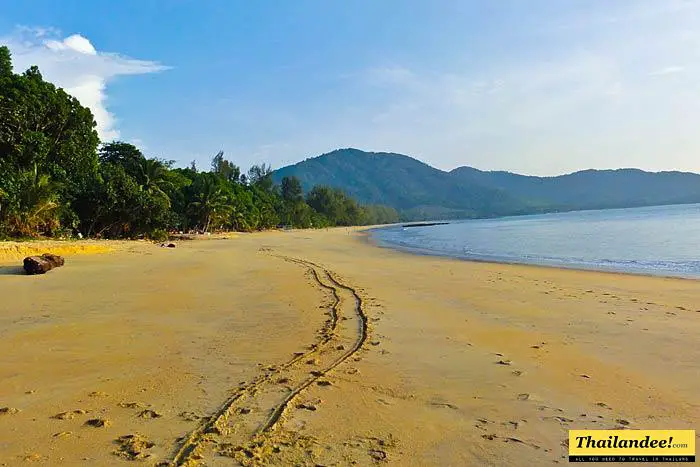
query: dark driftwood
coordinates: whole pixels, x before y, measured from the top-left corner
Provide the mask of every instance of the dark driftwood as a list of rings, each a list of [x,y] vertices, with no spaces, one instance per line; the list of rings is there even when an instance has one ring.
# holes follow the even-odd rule
[[[34,256],[26,257],[23,262],[24,269],[26,273],[31,275],[40,274],[44,274],[50,270],[57,267],[63,266],[65,262],[64,258],[60,256],[48,253],[46,253],[40,256]]]

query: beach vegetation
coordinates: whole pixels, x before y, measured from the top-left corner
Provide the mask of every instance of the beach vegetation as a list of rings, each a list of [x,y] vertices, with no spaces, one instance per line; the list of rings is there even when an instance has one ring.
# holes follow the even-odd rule
[[[194,162],[181,169],[166,158],[147,156],[134,144],[121,141],[100,142],[93,113],[76,99],[44,79],[37,66],[19,74],[13,72],[11,55],[8,47],[0,47],[0,236],[13,238],[71,236],[109,238],[147,238],[162,242],[169,232],[256,231],[280,226],[302,228],[355,225],[394,217],[389,207],[363,207],[340,190],[316,186],[305,195],[301,182],[294,177],[286,177],[278,185],[273,179],[273,168],[267,164],[254,165],[245,173],[221,151],[213,155],[209,172],[198,170]]]

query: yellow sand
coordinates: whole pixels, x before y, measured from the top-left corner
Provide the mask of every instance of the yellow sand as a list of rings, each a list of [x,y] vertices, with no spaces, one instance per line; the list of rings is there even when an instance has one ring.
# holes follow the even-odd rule
[[[17,242],[0,242],[0,263],[7,263],[12,261],[21,260],[27,256],[38,255],[49,252],[55,254],[64,256],[80,254],[92,254],[105,253],[114,250],[116,246],[124,244],[124,242],[96,241],[83,241],[79,242],[71,241],[49,241]]]
[[[0,259],[0,406],[18,410],[0,411],[0,465],[120,465],[129,457],[146,457],[148,465],[173,459],[209,465],[255,464],[344,465],[540,465],[565,462],[568,428],[614,428],[697,429],[700,418],[698,362],[700,358],[700,283],[696,281],[465,262],[443,258],[414,256],[373,246],[354,229],[241,234],[230,240],[180,241],[175,250],[147,243],[123,243],[108,255],[70,255],[68,248],[66,265],[43,276],[16,275],[17,260]],[[268,432],[254,433],[286,397],[292,399]],[[362,343],[362,315],[369,322],[367,338]],[[84,425],[87,420],[106,420],[103,427]],[[332,327],[332,310],[337,313],[337,325]]]

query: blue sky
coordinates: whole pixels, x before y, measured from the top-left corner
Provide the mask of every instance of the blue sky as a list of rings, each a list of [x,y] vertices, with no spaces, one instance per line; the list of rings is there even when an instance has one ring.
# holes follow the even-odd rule
[[[695,134],[700,115],[700,3],[694,0],[537,0],[467,1],[355,0],[351,1],[127,0],[116,2],[34,0],[27,2],[0,0],[0,40],[13,50],[17,70],[37,63],[48,79],[60,84],[94,110],[103,139],[119,138],[142,146],[146,154],[175,160],[181,166],[194,159],[203,167],[219,149],[244,168],[265,161],[277,167],[341,147],[405,153],[447,170],[462,165],[548,175],[588,168],[638,167],[650,170],[686,170],[700,172],[700,139]]]

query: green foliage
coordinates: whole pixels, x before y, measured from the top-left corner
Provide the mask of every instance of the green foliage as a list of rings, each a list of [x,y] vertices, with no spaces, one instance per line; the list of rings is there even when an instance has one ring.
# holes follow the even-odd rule
[[[0,48],[0,236],[22,237],[82,235],[109,238],[148,238],[161,241],[167,239],[169,231],[194,231],[207,232],[230,229],[250,231],[274,228],[280,225],[302,228],[384,222],[396,217],[390,208],[373,206],[362,207],[340,190],[323,187],[314,188],[305,200],[301,181],[294,177],[283,178],[281,186],[275,185],[269,164],[253,165],[245,176],[236,164],[225,159],[222,150],[213,157],[210,172],[199,171],[194,162],[187,168],[172,168],[172,163],[155,157],[148,157],[134,145],[119,141],[105,143],[99,148],[93,115],[74,98],[44,80],[36,66],[21,74],[13,74],[10,51],[5,47]]]
[[[191,186],[192,201],[188,205],[188,211],[202,231],[208,232],[211,226],[215,229],[222,228],[226,223],[231,210],[229,191],[224,181],[212,173],[201,173],[193,182]]]
[[[239,167],[224,158],[224,152],[221,151],[215,155],[212,161],[212,171],[226,180],[233,183],[239,182],[241,173]]]
[[[0,222],[4,231],[12,235],[41,235],[50,234],[57,228],[59,222],[74,223],[76,216],[70,205],[86,187],[97,171],[97,157],[96,150],[98,139],[92,114],[75,99],[42,78],[38,69],[34,67],[21,74],[12,73],[11,56],[7,47],[0,47],[0,188],[2,192],[0,204]]]
[[[4,226],[4,230],[18,236],[32,236],[44,234],[52,234],[59,226],[58,210],[59,206],[58,187],[47,174],[40,174],[36,166],[31,170],[27,170],[12,174],[7,174],[3,179],[4,187],[0,188],[0,221]]]
[[[0,46],[0,79],[5,78],[10,78],[12,75],[12,67],[11,54],[9,48],[6,46]]]
[[[316,186],[311,190],[307,196],[307,202],[310,207],[326,218],[331,225],[348,226],[362,224],[364,223],[364,212],[354,199],[350,198],[340,188],[332,188],[328,186]]]
[[[291,176],[293,177],[286,177],[282,178],[281,185],[281,193],[282,199],[286,202],[293,203],[302,202],[304,198],[302,186],[300,181],[297,177]]]
[[[393,207],[382,205],[368,205],[363,207],[363,224],[369,225],[373,225],[397,223],[400,219],[399,213]]]
[[[168,240],[169,236],[168,232],[164,229],[157,228],[152,231],[148,234],[149,239],[150,239],[156,242],[163,242]]]
[[[67,202],[79,191],[84,188],[86,181],[97,171],[97,159],[96,150],[98,142],[94,119],[89,109],[82,107],[77,100],[44,80],[35,66],[20,75],[4,73],[0,79],[0,154],[3,170],[16,172],[30,170],[36,165],[41,173],[48,175],[60,186],[60,197]],[[7,66],[3,64],[1,69],[5,70]],[[3,63],[7,57],[1,57]]]

